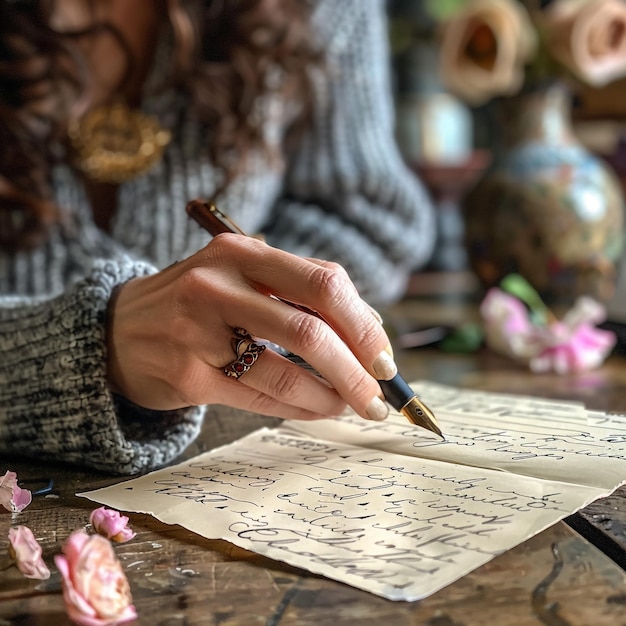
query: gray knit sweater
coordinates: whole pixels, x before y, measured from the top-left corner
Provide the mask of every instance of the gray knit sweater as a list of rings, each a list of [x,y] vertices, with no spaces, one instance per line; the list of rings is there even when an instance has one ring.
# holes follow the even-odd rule
[[[55,227],[45,245],[35,251],[12,254],[0,250],[0,459],[8,453],[80,464],[118,473],[138,473],[169,463],[198,435],[205,408],[160,412],[143,409],[109,393],[105,376],[105,313],[113,288],[127,280],[159,269],[200,249],[210,237],[187,218],[184,208],[189,199],[210,196],[219,178],[206,153],[206,130],[191,116],[181,95],[170,93],[147,99],[143,107],[173,129],[174,138],[161,162],[151,172],[122,186],[110,236],[102,233],[94,225],[84,191],[70,168],[58,168],[55,174],[57,200],[64,212],[62,223]],[[277,169],[259,156],[251,160],[246,172],[231,185],[220,206],[248,233],[264,233],[269,244],[300,254],[334,260],[345,266],[365,298],[375,304],[395,299],[402,293],[408,273],[428,260],[434,243],[434,217],[422,187],[403,165],[395,147],[383,0],[317,0],[314,25],[327,56],[327,64],[316,80],[314,123],[284,167]],[[262,103],[268,141],[280,142],[289,119],[289,107],[274,96]],[[159,62],[152,71],[158,80]]]

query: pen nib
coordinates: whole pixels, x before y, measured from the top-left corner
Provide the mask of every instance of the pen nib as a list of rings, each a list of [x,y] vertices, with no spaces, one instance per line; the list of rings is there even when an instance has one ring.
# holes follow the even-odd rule
[[[402,409],[402,414],[412,423],[426,429],[440,437],[443,441],[445,439],[433,413],[419,398],[413,397]]]

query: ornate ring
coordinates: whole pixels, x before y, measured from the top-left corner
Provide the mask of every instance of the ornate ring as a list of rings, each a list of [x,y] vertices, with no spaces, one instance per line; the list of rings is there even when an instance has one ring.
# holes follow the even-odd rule
[[[223,368],[224,373],[228,376],[237,379],[247,372],[253,365],[265,350],[267,346],[255,342],[247,331],[242,328],[238,327],[233,329],[235,335],[232,340],[233,348],[237,357],[235,360]]]

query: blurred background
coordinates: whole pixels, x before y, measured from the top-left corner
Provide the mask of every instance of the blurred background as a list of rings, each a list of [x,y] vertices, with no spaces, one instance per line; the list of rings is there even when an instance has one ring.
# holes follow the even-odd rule
[[[626,275],[624,247],[624,196],[626,192],[626,2],[620,0],[479,0],[388,0],[389,29],[398,145],[408,165],[427,186],[436,205],[439,242],[429,267],[414,278],[409,295],[436,289],[473,293],[494,285],[510,272],[520,272],[547,300],[570,301],[581,294],[594,296],[626,321]]]

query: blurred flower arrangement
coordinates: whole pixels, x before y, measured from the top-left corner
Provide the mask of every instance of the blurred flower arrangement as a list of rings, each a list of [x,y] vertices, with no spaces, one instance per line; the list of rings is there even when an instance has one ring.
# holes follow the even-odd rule
[[[519,92],[522,86],[555,78],[577,81],[593,87],[600,87],[626,75],[626,0],[430,0],[428,4],[431,14],[441,23],[440,44],[440,78],[449,90],[475,107],[497,96],[511,96]]]
[[[480,322],[464,324],[450,332],[439,345],[442,350],[457,353],[470,353],[486,347],[495,353],[505,356],[525,366],[533,373],[550,373],[563,374],[591,370],[601,365],[616,345],[617,338],[614,332],[599,327],[606,319],[606,309],[601,303],[587,296],[580,296],[561,317],[557,317],[547,306],[533,287],[520,274],[509,274],[496,286],[488,290],[479,306]]]
[[[483,322],[485,344],[492,350],[526,365],[534,373],[552,372],[560,374],[590,370],[602,364],[615,345],[616,339],[615,333],[596,327],[606,319],[606,308],[591,297],[580,296],[560,320],[555,316],[528,282],[518,275],[512,274],[503,279],[500,286],[489,289],[480,306],[480,311]]]

